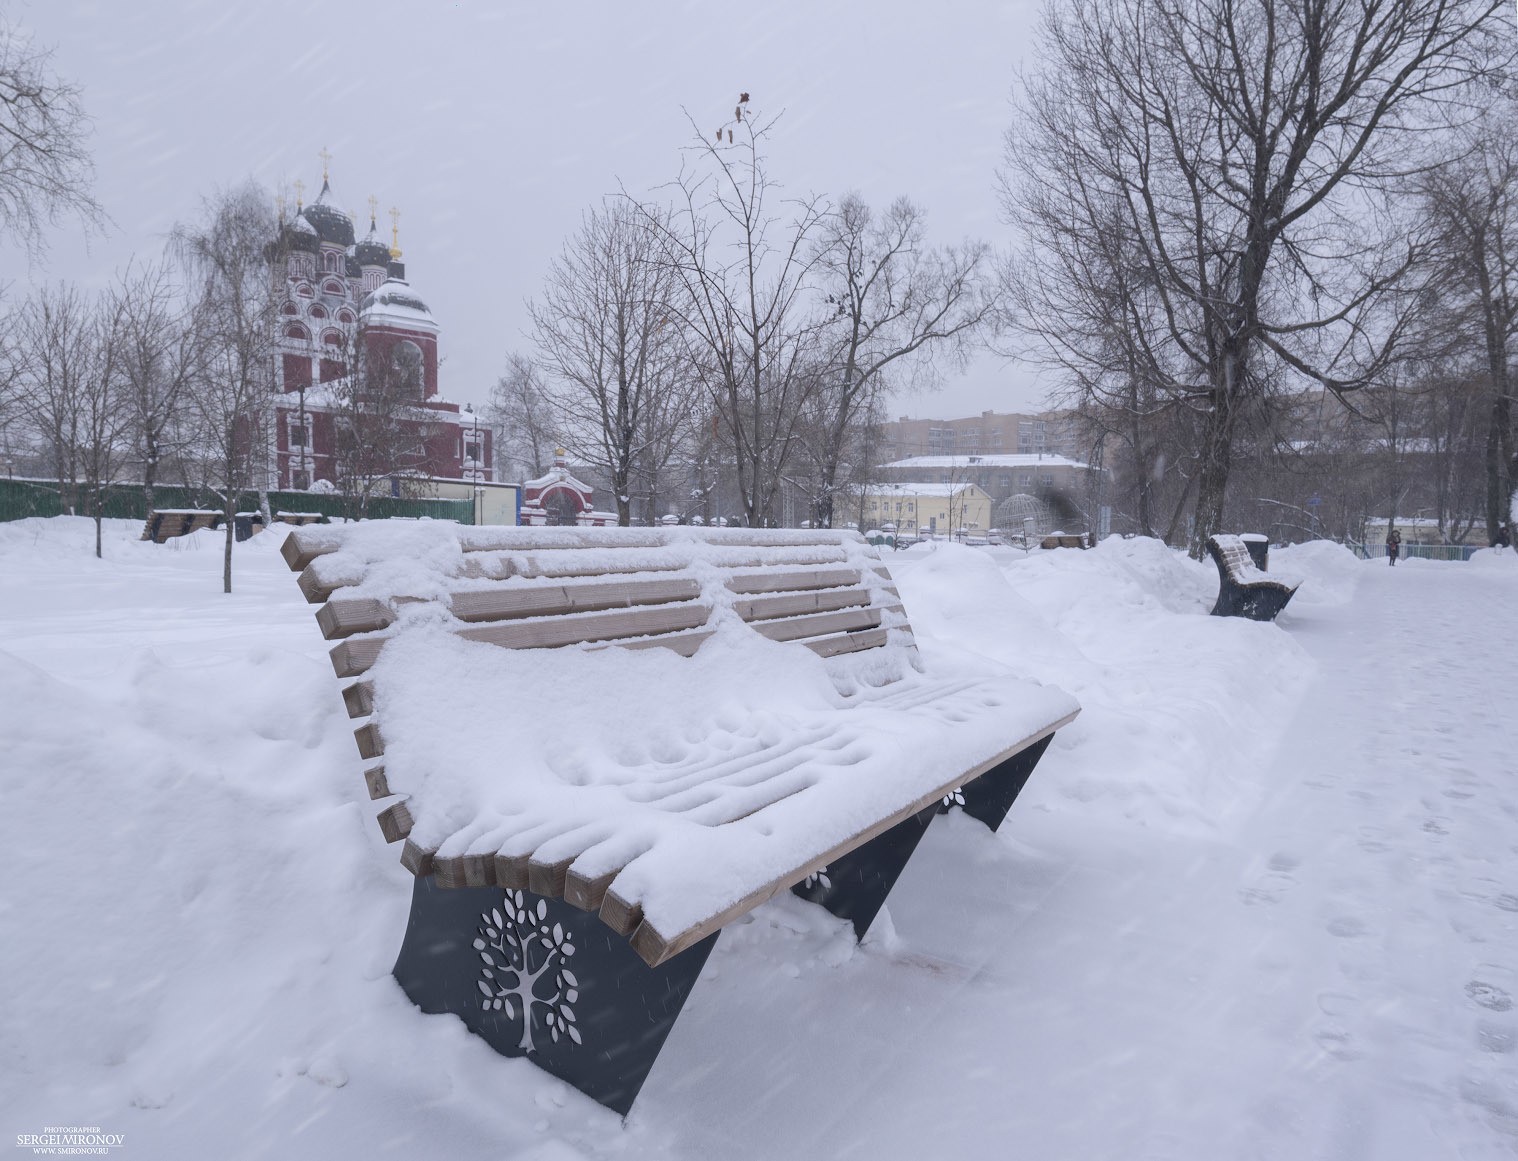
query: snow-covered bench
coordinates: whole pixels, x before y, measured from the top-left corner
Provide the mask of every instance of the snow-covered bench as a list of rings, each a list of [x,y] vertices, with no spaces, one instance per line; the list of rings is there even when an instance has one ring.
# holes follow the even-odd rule
[[[452,1011],[505,1054],[530,1053],[536,1062],[621,1113],[629,1108],[722,927],[787,888],[847,919],[862,936],[945,798],[996,829],[1056,731],[1079,711],[1067,693],[1018,678],[924,673],[900,599],[875,550],[854,532],[689,529],[470,528],[442,522],[376,522],[295,530],[282,549],[327,638],[349,710],[372,798],[394,798],[378,819],[416,879],[408,931],[394,974],[424,1011]]]
[[[141,539],[161,544],[169,539],[189,534],[202,529],[215,529],[221,526],[224,516],[222,512],[209,510],[188,510],[158,509],[150,512]]]
[[[1249,545],[1241,536],[1221,534],[1209,537],[1206,546],[1219,571],[1220,591],[1211,615],[1245,617],[1259,621],[1273,621],[1287,604],[1299,586],[1269,575],[1257,566]]]
[[[1084,534],[1067,534],[1059,531],[1041,538],[1040,549],[1072,548],[1083,549],[1088,547],[1088,537]]]

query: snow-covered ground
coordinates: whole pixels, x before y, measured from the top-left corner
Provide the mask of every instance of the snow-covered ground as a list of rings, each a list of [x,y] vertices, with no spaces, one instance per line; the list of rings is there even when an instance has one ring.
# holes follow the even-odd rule
[[[94,561],[88,522],[61,519],[0,524],[0,792],[7,864],[0,904],[0,1134],[86,1124],[127,1137],[116,1157],[784,1158],[1485,1159],[1518,1154],[1518,758],[1512,692],[1518,685],[1518,557],[1481,553],[1470,564],[1364,564],[1325,544],[1273,552],[1271,565],[1307,580],[1276,626],[1207,617],[1216,574],[1148,541],[1109,541],[1089,553],[919,547],[890,560],[927,661],[1022,672],[1070,689],[1085,712],[1059,736],[999,835],[957,815],[936,820],[863,947],[824,911],[786,896],[726,930],[627,1123],[524,1061],[500,1058],[451,1018],[419,1015],[389,977],[409,903],[409,878],[375,828],[323,642],[268,533],[238,548],[236,594],[220,594],[220,539],[208,532],[160,547],[135,541],[138,525],[108,524],[105,562]]]

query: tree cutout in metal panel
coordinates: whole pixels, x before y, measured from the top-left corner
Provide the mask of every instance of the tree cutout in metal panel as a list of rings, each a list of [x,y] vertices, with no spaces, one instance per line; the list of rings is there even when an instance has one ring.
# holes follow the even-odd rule
[[[520,891],[505,891],[501,906],[481,914],[481,925],[472,945],[482,960],[481,977],[476,983],[483,997],[483,1010],[504,1012],[508,1019],[522,1018],[522,1036],[518,1047],[527,1054],[537,1050],[533,1039],[533,1011],[541,1012],[541,1022],[556,1043],[563,1034],[577,1045],[582,1043],[572,1005],[578,998],[578,979],[565,963],[576,952],[569,933],[558,923],[549,923],[547,904],[540,899],[535,909]],[[551,980],[552,995],[540,995],[540,981]]]

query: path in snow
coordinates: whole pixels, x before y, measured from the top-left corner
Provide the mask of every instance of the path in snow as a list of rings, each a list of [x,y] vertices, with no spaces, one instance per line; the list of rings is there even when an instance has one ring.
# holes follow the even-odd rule
[[[1512,872],[1518,834],[1518,742],[1510,709],[1518,682],[1513,577],[1492,571],[1406,566],[1370,569],[1352,607],[1292,629],[1322,667],[1275,764],[1273,798],[1240,839],[1256,856],[1237,897],[1260,916],[1258,945],[1237,949],[1240,972],[1257,984],[1248,1026],[1280,1036],[1294,1051],[1251,1099],[1243,1136],[1272,1135],[1279,1146],[1259,1153],[1380,1158],[1511,1156],[1518,1148],[1518,1072],[1513,1054],[1518,1030],[1518,879]]]

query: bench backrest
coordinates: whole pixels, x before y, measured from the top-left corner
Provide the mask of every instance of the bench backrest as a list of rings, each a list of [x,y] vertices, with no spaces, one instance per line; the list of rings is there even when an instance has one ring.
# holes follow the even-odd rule
[[[1221,570],[1225,570],[1229,578],[1235,582],[1244,583],[1275,579],[1257,568],[1245,542],[1239,536],[1230,534],[1215,534],[1207,540],[1207,549]]]
[[[204,529],[217,529],[225,518],[222,512],[211,510],[153,510],[147,519],[141,539],[162,543],[169,539]]]
[[[286,539],[282,551],[309,602],[323,604],[316,617],[326,639],[340,641],[330,652],[338,676],[357,677],[373,665],[402,606],[420,600],[441,604],[456,619],[459,636],[510,648],[547,648],[580,644],[664,647],[689,655],[708,637],[714,606],[724,604],[766,638],[796,642],[825,657],[884,646],[890,629],[908,632],[896,592],[876,552],[857,533],[765,530],[475,528],[443,525],[456,538],[461,557],[431,574],[416,568],[381,592],[376,577],[394,564],[344,552],[345,527],[300,528]]]

